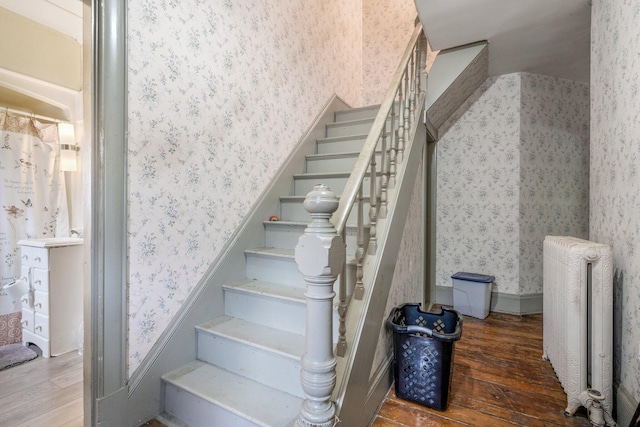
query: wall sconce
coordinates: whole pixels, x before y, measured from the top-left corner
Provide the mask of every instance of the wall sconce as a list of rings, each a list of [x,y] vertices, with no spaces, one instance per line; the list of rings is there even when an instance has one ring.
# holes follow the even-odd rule
[[[60,169],[63,171],[77,171],[77,163],[76,154],[79,150],[79,148],[75,143],[75,139],[74,126],[70,123],[58,123],[58,132],[60,147]]]

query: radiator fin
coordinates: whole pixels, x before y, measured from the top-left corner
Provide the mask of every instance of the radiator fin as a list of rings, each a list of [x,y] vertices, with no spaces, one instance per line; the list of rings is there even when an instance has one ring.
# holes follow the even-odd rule
[[[606,397],[602,405],[610,414],[612,409],[612,371],[613,295],[612,256],[610,246],[567,236],[546,236],[543,247],[543,357],[550,361],[567,395],[567,413],[572,414],[581,406],[580,394],[589,387],[598,390]],[[589,269],[591,278],[590,292],[588,284]]]

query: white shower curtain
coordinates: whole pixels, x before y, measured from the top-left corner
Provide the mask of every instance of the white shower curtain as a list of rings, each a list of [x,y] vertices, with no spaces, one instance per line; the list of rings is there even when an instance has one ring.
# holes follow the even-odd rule
[[[41,123],[32,118],[19,116],[5,111],[0,111],[0,308],[0,346],[21,341],[20,308],[19,296],[7,286],[20,277],[20,249],[16,242],[23,239],[69,236],[69,221],[64,174],[59,167],[60,154],[57,133],[57,124],[47,124]]]

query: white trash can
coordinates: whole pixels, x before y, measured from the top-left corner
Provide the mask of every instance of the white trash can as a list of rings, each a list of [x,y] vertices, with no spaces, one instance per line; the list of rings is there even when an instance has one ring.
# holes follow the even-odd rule
[[[454,309],[462,314],[481,319],[485,318],[490,314],[491,290],[495,277],[487,275],[464,272],[459,272],[450,277],[453,279],[453,295]]]

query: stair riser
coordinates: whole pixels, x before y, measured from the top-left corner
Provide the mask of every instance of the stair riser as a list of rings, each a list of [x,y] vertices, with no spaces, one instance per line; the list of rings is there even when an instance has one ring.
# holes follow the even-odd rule
[[[178,418],[190,427],[232,426],[237,427],[259,427],[259,425],[254,423],[208,401],[168,383],[165,383],[165,412],[166,412]]]
[[[290,221],[310,221],[311,217],[304,207],[302,199],[301,201],[296,200],[290,201],[281,201],[281,215],[283,220]],[[357,207],[354,207],[350,213],[347,223],[352,226],[357,225]],[[365,202],[363,205],[363,214],[364,225],[369,224],[369,214],[370,204]]]
[[[306,334],[306,304],[303,302],[298,302],[254,294],[243,293],[230,290],[225,290],[225,314],[231,316],[266,326],[283,330],[302,335]],[[333,332],[334,342],[337,342],[339,321],[339,317],[335,309],[333,312]],[[333,287],[337,294],[338,279]],[[355,272],[349,275],[355,276]]]
[[[204,331],[198,331],[198,358],[203,361],[215,365],[233,373],[240,375],[274,388],[279,389],[293,395],[303,398],[304,396],[300,383],[299,375],[300,371],[300,360],[292,358],[241,342],[223,337]]]
[[[374,107],[369,107],[357,108],[346,110],[338,111],[334,114],[335,122],[356,120],[363,119],[375,119],[376,116],[379,110],[379,105]]]
[[[317,154],[329,154],[349,152],[360,152],[363,145],[366,139],[366,135],[362,136],[349,138],[327,139],[321,139],[317,141]]]
[[[287,249],[295,249],[298,243],[300,237],[304,232],[305,226],[301,225],[295,226],[268,224],[266,228],[266,247],[275,247]],[[349,227],[346,237],[347,255],[352,257],[355,253],[355,249],[357,245],[357,238],[355,228]],[[368,241],[369,235],[369,229],[365,227],[365,242]]]
[[[313,173],[351,172],[358,159],[358,156],[343,156],[345,157],[317,158],[308,158],[306,162],[306,173]],[[381,163],[381,156],[376,154],[376,160],[378,167]]]
[[[369,133],[374,122],[374,119],[361,119],[359,120],[332,123],[326,125],[326,138],[351,136]],[[386,129],[388,135],[391,130],[391,119],[387,117],[386,124]],[[394,127],[397,128],[397,121]]]
[[[303,174],[294,178],[294,196],[301,196],[305,197],[313,188],[316,184],[325,184],[335,193],[339,195],[343,192],[347,179],[344,177],[305,177]],[[370,192],[370,177],[365,177],[364,182],[364,197],[368,197]],[[379,188],[380,180],[379,175],[377,178],[376,187]]]
[[[293,257],[273,257],[258,255],[251,253],[246,253],[246,278],[259,280],[276,283],[280,283],[285,285],[303,288],[306,286],[298,269]]]
[[[336,123],[328,124],[326,128],[326,137],[337,137],[353,135],[366,134],[369,132],[373,123],[373,120],[360,120],[353,122],[340,122]]]

